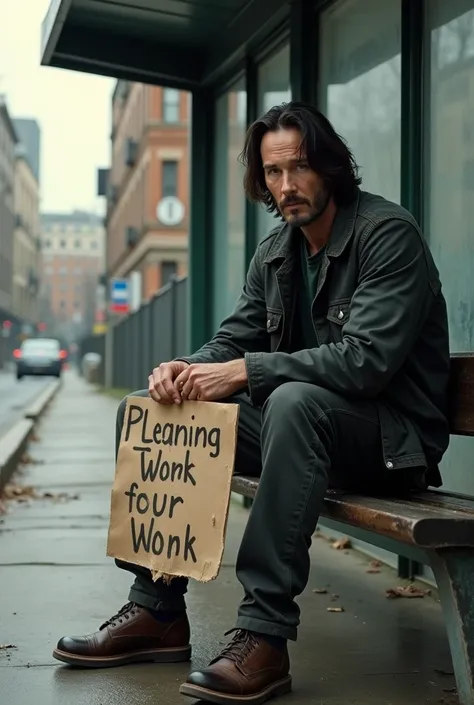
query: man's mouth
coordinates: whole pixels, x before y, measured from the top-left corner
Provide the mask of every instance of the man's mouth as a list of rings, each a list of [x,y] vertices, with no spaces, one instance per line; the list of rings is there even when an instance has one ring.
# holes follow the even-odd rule
[[[287,203],[283,205],[283,209],[286,209],[302,205],[309,205],[305,202],[303,201],[292,201],[294,202]]]

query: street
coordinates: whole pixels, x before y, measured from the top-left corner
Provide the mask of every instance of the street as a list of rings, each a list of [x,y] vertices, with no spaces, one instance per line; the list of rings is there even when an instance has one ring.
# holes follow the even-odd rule
[[[25,409],[44,389],[51,381],[51,377],[25,377],[22,381],[17,381],[13,370],[2,370],[0,373],[0,436],[4,434],[16,421],[22,417]]]

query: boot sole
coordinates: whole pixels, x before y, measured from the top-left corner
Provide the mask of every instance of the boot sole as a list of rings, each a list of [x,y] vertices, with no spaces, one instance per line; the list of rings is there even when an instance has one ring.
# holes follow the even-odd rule
[[[253,695],[233,695],[221,693],[185,682],[180,688],[180,694],[218,705],[224,705],[240,703],[250,703],[253,705],[259,705],[274,697],[286,694],[290,692],[292,687],[292,680],[290,676],[272,684],[265,689]]]
[[[106,668],[144,662],[167,663],[175,663],[189,661],[191,657],[191,645],[190,646],[171,649],[160,649],[137,651],[109,657],[90,657],[72,654],[56,649],[53,652],[53,657],[58,660],[69,665],[85,668]]]

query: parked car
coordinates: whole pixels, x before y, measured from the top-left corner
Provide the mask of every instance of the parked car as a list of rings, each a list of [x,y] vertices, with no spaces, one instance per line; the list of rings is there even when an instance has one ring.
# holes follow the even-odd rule
[[[16,376],[18,380],[22,379],[25,375],[50,375],[59,378],[62,371],[63,364],[67,356],[67,351],[61,348],[59,341],[55,339],[41,338],[32,338],[24,341],[19,349],[14,351],[14,356],[16,360]]]

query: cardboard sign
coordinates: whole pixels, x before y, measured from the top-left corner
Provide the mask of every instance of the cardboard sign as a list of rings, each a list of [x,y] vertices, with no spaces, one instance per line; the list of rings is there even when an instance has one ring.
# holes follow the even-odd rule
[[[217,577],[222,559],[234,466],[239,405],[189,401],[179,405],[160,405],[150,398],[128,397],[112,493],[107,555],[149,568],[154,580],[184,575],[205,583]]]

